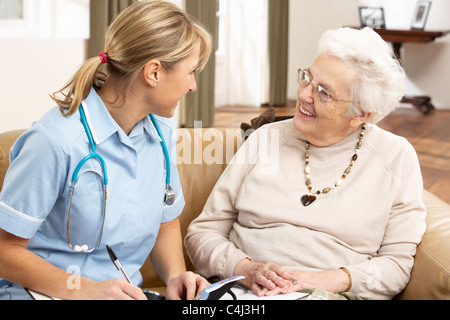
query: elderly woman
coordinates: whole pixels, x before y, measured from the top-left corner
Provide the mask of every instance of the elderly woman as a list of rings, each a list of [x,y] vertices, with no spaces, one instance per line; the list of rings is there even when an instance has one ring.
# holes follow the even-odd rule
[[[398,106],[403,94],[405,74],[388,45],[372,30],[343,28],[328,31],[321,37],[318,57],[308,69],[299,69],[297,112],[294,119],[268,125],[255,132],[238,152],[213,191],[201,215],[191,224],[185,243],[192,261],[200,273],[206,276],[216,275],[222,277],[241,275],[247,277],[241,283],[258,295],[272,295],[312,288],[338,293],[351,291],[365,299],[390,299],[403,290],[409,280],[416,250],[425,230],[425,207],[422,200],[423,185],[418,159],[413,147],[404,139],[379,128],[376,124]],[[261,150],[263,143],[271,146],[271,158],[277,161],[277,170],[267,170],[267,158]]]

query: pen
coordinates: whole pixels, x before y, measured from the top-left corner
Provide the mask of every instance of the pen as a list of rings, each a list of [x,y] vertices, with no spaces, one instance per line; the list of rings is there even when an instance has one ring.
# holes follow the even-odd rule
[[[106,247],[109,255],[112,261],[116,267],[123,275],[127,281],[128,283],[132,284],[131,280],[130,279],[123,268],[119,260],[112,249],[108,244]]]

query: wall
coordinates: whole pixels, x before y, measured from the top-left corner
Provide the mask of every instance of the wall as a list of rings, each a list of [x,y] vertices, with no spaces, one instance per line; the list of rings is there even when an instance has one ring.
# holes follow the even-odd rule
[[[59,40],[46,39],[41,40],[26,39],[22,40],[8,41],[0,40],[1,51],[0,56],[0,132],[21,128],[27,128],[35,121],[56,104],[49,98],[49,94],[62,88],[76,70],[76,66],[84,60],[85,52],[85,41],[81,39]]]
[[[86,39],[89,35],[89,0],[34,0],[25,2],[30,4],[29,15],[29,30],[21,30],[17,33],[3,24],[1,25],[0,38],[0,133],[19,128],[27,128],[56,104],[47,96],[63,87],[84,60],[86,47]]]
[[[307,1],[309,0],[290,0],[290,6],[289,63],[288,100],[296,100],[297,94],[297,68],[308,68],[314,61],[317,51],[317,44],[320,37],[323,32],[329,29],[336,28],[347,25],[354,26],[359,24],[359,16],[357,10],[359,0],[347,0],[343,1],[323,0]]]
[[[30,29],[14,35],[13,31],[5,29],[4,25],[0,24],[0,133],[20,128],[28,128],[35,121],[56,105],[48,95],[63,87],[85,60],[87,40],[89,36],[89,0],[24,0],[32,5],[32,13]],[[168,0],[180,6],[184,5],[184,0]]]
[[[412,84],[409,90],[414,92],[425,93],[433,98],[433,104],[439,109],[450,109],[450,33],[446,36],[438,39],[434,42],[426,44],[416,44],[410,43],[404,45],[402,54],[404,67]],[[450,21],[449,17],[450,11],[450,0],[433,0],[431,9],[426,26],[426,30],[450,30]]]
[[[296,101],[296,70],[300,67],[308,67],[314,60],[317,49],[317,43],[322,33],[328,29],[344,26],[354,26],[359,25],[359,18],[358,7],[367,5],[384,7],[386,16],[386,27],[394,29],[409,29],[415,9],[416,0],[348,0],[344,1],[322,0],[311,1],[305,0],[291,0],[290,23],[289,83],[288,98]],[[433,98],[434,105],[440,109],[450,109],[450,76],[450,34],[433,43],[423,44],[405,44],[402,50],[403,64],[408,76],[406,94],[421,94],[425,93]],[[450,0],[434,0],[425,30],[450,30],[450,20],[448,16],[450,9]]]

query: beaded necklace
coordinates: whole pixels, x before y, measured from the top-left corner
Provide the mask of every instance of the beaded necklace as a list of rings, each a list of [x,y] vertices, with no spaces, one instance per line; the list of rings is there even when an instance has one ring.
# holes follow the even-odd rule
[[[342,176],[333,186],[325,188],[321,191],[319,190],[315,192],[311,191],[313,190],[311,179],[310,156],[309,152],[310,144],[308,141],[306,142],[305,163],[306,186],[308,187],[309,193],[306,195],[302,196],[301,201],[305,207],[310,205],[317,200],[317,195],[323,194],[327,194],[342,184],[346,178],[350,173],[354,165],[358,158],[358,151],[361,149],[365,133],[366,128],[364,123],[361,131],[355,152],[350,163],[350,164],[344,172]]]

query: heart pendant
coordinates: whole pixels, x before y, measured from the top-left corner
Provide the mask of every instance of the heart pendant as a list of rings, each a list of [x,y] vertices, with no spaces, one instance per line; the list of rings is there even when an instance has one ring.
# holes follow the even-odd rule
[[[316,196],[312,195],[304,195],[301,199],[302,204],[306,207],[307,206],[311,205],[317,198]]]

